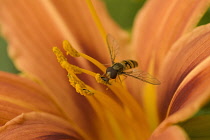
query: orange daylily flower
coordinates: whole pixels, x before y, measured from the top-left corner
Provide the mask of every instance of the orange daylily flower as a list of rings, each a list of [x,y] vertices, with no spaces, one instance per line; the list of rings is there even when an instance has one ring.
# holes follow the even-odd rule
[[[187,133],[177,124],[191,118],[210,98],[210,89],[208,83],[210,79],[210,24],[198,27],[196,25],[209,6],[210,0],[188,0],[184,1],[176,0],[172,1],[164,0],[149,0],[139,12],[134,24],[131,40],[129,41],[129,34],[117,26],[108,15],[102,2],[97,0],[93,0],[93,6],[90,0],[82,1],[49,0],[23,1],[1,0],[0,11],[0,22],[3,34],[9,43],[9,52],[17,67],[24,74],[20,75],[11,74],[4,72],[0,72],[0,125],[0,139],[18,139],[22,140],[35,139],[50,139],[121,140],[125,139],[136,140],[154,139],[161,140],[170,138],[176,140],[189,139]],[[136,59],[140,64],[142,69],[151,73],[161,81],[161,85],[157,86],[146,84],[135,79],[129,78],[122,82],[117,81],[110,85],[105,86],[97,82],[94,76],[104,73],[106,68],[103,64],[111,63],[105,39],[106,33],[111,33],[121,44],[119,59]],[[69,41],[73,48],[77,50],[80,57],[64,56],[64,50],[60,47],[63,40],[69,40],[64,42],[64,48],[69,47]],[[52,51],[52,46],[59,46],[53,50],[57,57],[58,61]],[[78,92],[87,96],[82,96]]]

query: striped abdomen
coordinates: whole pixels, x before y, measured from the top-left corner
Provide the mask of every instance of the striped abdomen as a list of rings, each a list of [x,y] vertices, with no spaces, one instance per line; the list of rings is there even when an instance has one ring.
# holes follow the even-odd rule
[[[124,60],[120,62],[123,66],[123,71],[126,70],[131,69],[137,67],[138,67],[138,62],[134,60]]]

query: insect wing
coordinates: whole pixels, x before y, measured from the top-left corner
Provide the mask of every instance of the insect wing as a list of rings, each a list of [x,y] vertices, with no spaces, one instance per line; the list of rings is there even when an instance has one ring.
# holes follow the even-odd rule
[[[140,70],[134,70],[132,71],[125,72],[121,73],[124,74],[126,76],[130,76],[145,82],[155,85],[160,85],[161,84],[160,81],[148,73]]]
[[[109,34],[108,34],[106,38],[107,40],[108,47],[111,59],[112,64],[114,64],[115,58],[116,58],[117,50],[119,46],[118,42],[114,39],[114,37]]]

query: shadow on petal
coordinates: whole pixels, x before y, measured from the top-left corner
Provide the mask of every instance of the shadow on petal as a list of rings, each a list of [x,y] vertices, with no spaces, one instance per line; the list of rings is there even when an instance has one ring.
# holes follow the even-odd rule
[[[44,140],[80,140],[72,136],[70,136],[66,134],[60,133],[56,133],[54,132],[48,135],[40,136],[35,138],[35,139]]]

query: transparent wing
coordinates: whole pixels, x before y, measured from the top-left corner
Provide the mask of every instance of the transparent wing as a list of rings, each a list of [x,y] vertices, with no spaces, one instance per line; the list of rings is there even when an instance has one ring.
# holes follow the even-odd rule
[[[122,72],[122,74],[124,74],[126,76],[130,76],[145,82],[155,85],[160,85],[161,84],[160,81],[148,73],[144,71],[138,70],[132,70],[134,71]]]
[[[112,64],[114,64],[114,63],[116,56],[119,45],[118,43],[114,38],[114,37],[109,34],[107,34],[107,38],[106,36],[109,51],[111,59]]]

